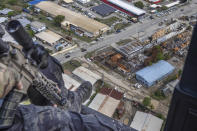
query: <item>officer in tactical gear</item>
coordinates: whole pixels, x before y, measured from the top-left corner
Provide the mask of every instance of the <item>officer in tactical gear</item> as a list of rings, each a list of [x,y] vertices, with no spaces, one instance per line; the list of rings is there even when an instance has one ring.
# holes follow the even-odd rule
[[[9,128],[6,130],[13,131],[66,131],[136,131],[132,129],[123,125],[123,124],[115,122],[113,119],[113,121],[109,118],[99,116],[91,114],[89,115],[83,115],[76,112],[72,112],[63,110],[50,106],[20,105],[19,105],[17,109],[17,113],[16,113],[13,125]],[[16,86],[18,89],[22,89],[23,86],[19,80],[19,75],[13,69],[8,67],[5,65],[0,63],[0,98],[4,98],[12,88],[12,87]],[[83,85],[88,86],[88,82]],[[78,101],[79,105],[83,101]]]
[[[6,29],[21,46],[22,44],[24,54],[29,60],[33,60],[34,63],[39,66],[39,71],[49,79],[56,83],[61,92],[60,93],[63,102],[67,110],[71,110],[73,111],[80,112],[81,108],[81,104],[78,104],[85,100],[86,99],[90,96],[92,90],[91,88],[91,84],[88,82],[82,83],[82,84],[76,91],[72,92],[73,91],[68,91],[66,87],[65,89],[64,82],[62,76],[63,70],[61,65],[58,60],[51,56],[49,54],[42,45],[34,44],[34,43],[31,38],[26,32],[19,21],[15,20],[8,22]],[[47,100],[41,93],[37,91],[33,85],[28,88],[27,93],[27,94],[30,99],[31,103],[37,105],[41,106],[52,105],[51,101]]]

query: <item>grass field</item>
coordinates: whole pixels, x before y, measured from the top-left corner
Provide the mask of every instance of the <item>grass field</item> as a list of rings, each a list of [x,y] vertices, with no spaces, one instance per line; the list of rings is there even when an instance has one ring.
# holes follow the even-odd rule
[[[74,70],[78,67],[81,66],[81,63],[76,60],[73,60],[69,61],[65,63],[62,65],[64,70],[68,70],[72,72]]]

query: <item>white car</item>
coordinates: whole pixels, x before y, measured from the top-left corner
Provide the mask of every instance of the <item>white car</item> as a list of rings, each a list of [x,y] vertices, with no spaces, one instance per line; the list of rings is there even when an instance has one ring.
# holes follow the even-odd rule
[[[86,59],[90,62],[92,61],[88,58]]]
[[[135,84],[135,88],[139,89],[143,86],[141,84],[137,83]]]

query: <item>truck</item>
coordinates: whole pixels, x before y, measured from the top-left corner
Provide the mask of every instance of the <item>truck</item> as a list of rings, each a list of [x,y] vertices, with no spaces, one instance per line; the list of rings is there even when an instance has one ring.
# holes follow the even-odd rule
[[[23,8],[22,11],[28,13],[29,15],[30,12],[31,11],[25,8]]]

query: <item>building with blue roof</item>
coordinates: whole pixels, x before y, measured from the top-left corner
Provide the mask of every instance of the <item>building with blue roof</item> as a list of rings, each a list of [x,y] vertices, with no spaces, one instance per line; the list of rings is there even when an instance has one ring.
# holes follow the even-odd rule
[[[30,5],[35,5],[43,1],[49,1],[47,0],[34,0],[27,3]]]
[[[163,60],[160,60],[160,61],[150,66],[144,68],[136,72],[136,79],[144,84],[149,87],[153,85],[158,81],[159,81],[170,74],[174,71],[175,67],[174,67],[170,64],[167,62]]]

